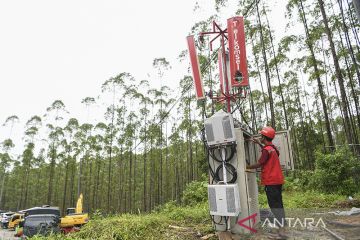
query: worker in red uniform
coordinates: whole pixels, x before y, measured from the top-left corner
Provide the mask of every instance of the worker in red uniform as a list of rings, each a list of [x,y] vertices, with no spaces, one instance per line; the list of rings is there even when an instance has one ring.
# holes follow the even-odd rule
[[[284,239],[288,237],[285,234],[284,228],[285,224],[285,214],[283,205],[282,194],[282,186],[284,183],[284,178],[281,167],[279,159],[279,150],[271,143],[275,136],[275,130],[271,127],[265,127],[258,133],[262,134],[260,139],[252,139],[252,141],[259,144],[262,148],[262,153],[260,158],[256,164],[251,165],[247,166],[248,169],[252,169],[261,168],[261,185],[264,185],[269,207],[274,215],[276,220],[278,220],[274,222],[278,223],[279,231],[274,238],[279,239]]]

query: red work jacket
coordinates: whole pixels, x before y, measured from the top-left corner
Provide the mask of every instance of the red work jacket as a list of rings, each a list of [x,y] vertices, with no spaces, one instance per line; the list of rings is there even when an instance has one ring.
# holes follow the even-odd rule
[[[268,145],[263,148],[263,152],[265,150],[268,154],[268,158],[266,159],[262,165],[261,170],[261,184],[264,185],[277,185],[284,184],[284,176],[283,176],[279,158],[276,148],[272,145]]]

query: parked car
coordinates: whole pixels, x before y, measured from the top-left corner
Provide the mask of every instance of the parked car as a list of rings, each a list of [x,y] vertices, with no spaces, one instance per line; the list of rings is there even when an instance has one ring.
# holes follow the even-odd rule
[[[61,231],[60,230],[59,226],[60,220],[59,216],[52,214],[38,214],[34,215],[28,215],[23,223],[23,235],[26,237],[31,237],[35,235],[47,236],[52,233],[58,233]]]
[[[58,216],[60,219],[60,209],[57,207],[44,206],[42,207],[35,207],[28,209],[24,210],[25,214],[25,217],[32,215],[40,215],[49,214]]]
[[[5,212],[7,213],[2,213],[1,216],[1,224],[2,228],[6,228],[4,229],[8,228],[8,225],[11,218],[14,213],[15,212]]]

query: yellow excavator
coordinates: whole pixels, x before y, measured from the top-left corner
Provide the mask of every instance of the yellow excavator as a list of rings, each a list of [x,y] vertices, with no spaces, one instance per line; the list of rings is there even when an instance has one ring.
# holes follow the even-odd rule
[[[67,232],[67,230],[69,231],[73,231],[74,227],[79,227],[87,223],[89,219],[88,214],[89,213],[83,213],[83,196],[81,193],[77,201],[76,208],[67,208],[66,213],[67,215],[61,218],[60,227],[63,231]]]

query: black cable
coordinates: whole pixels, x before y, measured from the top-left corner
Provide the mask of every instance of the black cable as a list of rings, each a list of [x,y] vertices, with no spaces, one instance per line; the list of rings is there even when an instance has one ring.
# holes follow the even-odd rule
[[[222,146],[210,149],[211,155],[217,162],[223,162],[221,161],[229,162],[233,157],[236,151],[236,144],[229,144],[231,145]],[[225,159],[222,159],[222,149],[224,149],[225,147]],[[227,153],[230,151],[230,154]],[[216,154],[217,152],[218,154],[218,155]],[[230,149],[229,151],[227,150]]]
[[[227,232],[229,226],[228,225],[229,216],[225,216],[224,219],[225,217],[225,228]]]
[[[208,163],[208,166],[209,170],[212,180],[211,179],[211,184],[214,184],[214,181],[218,182],[217,178],[215,174],[215,172],[212,167],[210,163],[210,156],[211,152],[209,151],[209,147],[206,140],[205,133],[205,128],[203,128],[200,130],[201,134],[201,140],[203,141],[204,147],[206,151],[206,159]],[[213,161],[213,166],[215,166],[214,157],[211,157]]]
[[[212,180],[211,184],[213,184],[215,179],[216,178],[215,173],[210,164],[209,151],[207,151],[207,158],[209,170],[210,174],[212,178]]]
[[[232,178],[229,180],[228,178],[226,182],[231,184],[236,182],[237,178],[237,174],[236,169],[233,165],[229,163],[225,163],[225,170],[227,173],[227,177],[229,173]],[[218,166],[215,173],[215,176],[219,183],[220,182],[224,180],[224,179],[220,177],[220,173],[224,172],[223,171],[223,164],[222,164]]]
[[[238,102],[235,101],[235,102],[237,106],[237,108],[238,108],[242,118],[247,126],[248,126],[250,130],[254,133],[256,132],[249,124],[244,116],[243,112],[241,111],[241,107],[238,103]]]
[[[226,225],[223,223],[221,223],[224,217],[222,216],[218,216],[220,217],[220,221],[218,222],[215,221],[215,216],[214,215],[210,215],[211,218],[214,224],[219,225]]]

